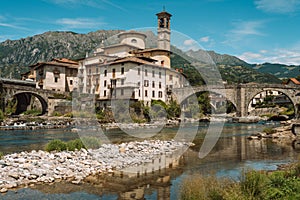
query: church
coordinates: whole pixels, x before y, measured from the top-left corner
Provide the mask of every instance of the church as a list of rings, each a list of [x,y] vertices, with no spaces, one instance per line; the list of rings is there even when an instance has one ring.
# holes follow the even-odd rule
[[[117,35],[119,42],[116,44],[106,46],[102,44],[94,51],[92,55],[87,55],[85,59],[79,61],[78,78],[78,89],[80,93],[86,93],[95,94],[97,104],[103,108],[110,106],[110,102],[115,99],[121,99],[133,101],[142,101],[146,105],[150,105],[152,100],[160,100],[167,103],[172,97],[172,90],[175,88],[180,88],[184,86],[185,80],[182,72],[172,69],[170,57],[171,53],[170,48],[170,40],[171,36],[170,21],[172,15],[165,11],[156,14],[158,22],[157,25],[157,48],[146,48],[145,40],[147,36],[143,32],[131,31],[122,32]]]

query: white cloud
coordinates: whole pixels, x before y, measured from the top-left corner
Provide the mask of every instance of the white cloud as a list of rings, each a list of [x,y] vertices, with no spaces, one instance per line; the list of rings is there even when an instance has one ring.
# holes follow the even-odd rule
[[[232,23],[233,28],[230,30],[225,34],[226,40],[222,43],[224,44],[235,48],[240,47],[242,40],[242,44],[246,45],[247,44],[251,44],[253,39],[253,36],[257,37],[258,36],[265,36],[265,32],[264,34],[262,30],[264,27],[265,21],[261,20],[257,20],[259,21],[237,21]]]
[[[255,3],[257,9],[262,10],[266,12],[275,13],[289,13],[294,12],[299,9],[300,3],[300,1],[298,0],[256,0]]]
[[[103,9],[105,8],[105,4],[121,10],[127,12],[127,10],[123,8],[109,0],[44,0],[44,1],[62,6],[69,7],[73,7],[88,6],[90,7]]]
[[[264,35],[260,30],[263,26],[264,22],[262,21],[239,21],[241,22],[237,22],[233,23],[234,27],[235,28],[231,30],[231,34],[232,33],[235,35],[243,36],[244,35]]]
[[[77,29],[94,28],[101,28],[99,27],[105,24],[101,19],[82,18],[73,18],[75,19],[69,18],[61,18],[63,19],[58,19],[56,22],[56,24],[58,24],[62,26],[66,29],[71,29],[69,28]]]
[[[197,43],[195,41],[191,39],[188,39],[184,41],[183,44],[187,46],[191,46]]]
[[[205,36],[205,37],[200,38],[200,42],[202,42],[206,43],[210,41],[210,37],[209,36]]]
[[[181,42],[176,45],[175,46],[183,51],[193,50],[195,51],[203,48],[200,47],[200,46],[195,40],[191,39],[184,39],[186,40],[181,40]]]
[[[300,50],[294,49],[289,50],[287,49],[275,49],[271,51],[268,51],[262,50],[257,53],[253,52],[245,52],[237,57],[241,59],[247,61],[245,62],[254,63],[263,63],[267,62],[272,63],[278,63],[292,65],[300,65]]]

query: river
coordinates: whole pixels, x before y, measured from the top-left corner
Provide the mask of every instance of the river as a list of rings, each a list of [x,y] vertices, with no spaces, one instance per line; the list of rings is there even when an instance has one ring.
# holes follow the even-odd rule
[[[269,140],[251,140],[245,139],[251,134],[262,130],[267,126],[260,124],[248,124],[226,123],[223,128],[222,134],[214,148],[205,158],[201,159],[197,155],[206,133],[208,124],[203,122],[198,128],[198,132],[194,140],[195,146],[188,150],[179,161],[177,166],[157,172],[133,178],[122,177],[113,175],[109,175],[96,177],[88,183],[77,185],[62,182],[49,185],[36,185],[29,188],[18,189],[14,191],[10,191],[5,194],[0,195],[0,199],[89,199],[148,199],[152,200],[157,199],[178,199],[178,193],[181,181],[187,176],[195,174],[214,174],[220,177],[229,177],[238,180],[241,171],[249,169],[257,169],[274,170],[278,164],[284,164],[293,161],[298,157],[299,153],[290,146],[281,146]],[[62,130],[57,129],[51,130],[0,131],[0,151],[7,153],[43,149],[46,143],[53,139],[60,139],[66,141],[73,139],[78,138],[78,134],[70,129]],[[118,130],[109,130],[105,134],[113,143],[128,142],[136,139]],[[172,139],[176,134],[179,128],[165,128],[159,133],[151,138],[153,139]],[[185,128],[186,133],[191,129]]]

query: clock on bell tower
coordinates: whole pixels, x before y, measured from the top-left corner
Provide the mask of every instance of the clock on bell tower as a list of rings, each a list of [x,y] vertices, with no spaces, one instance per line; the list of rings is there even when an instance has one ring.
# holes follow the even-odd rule
[[[158,49],[160,49],[170,51],[170,32],[171,34],[170,27],[170,19],[172,15],[169,13],[165,11],[163,11],[161,12],[156,14],[158,18],[158,28],[157,32],[158,36],[158,45],[157,43]]]

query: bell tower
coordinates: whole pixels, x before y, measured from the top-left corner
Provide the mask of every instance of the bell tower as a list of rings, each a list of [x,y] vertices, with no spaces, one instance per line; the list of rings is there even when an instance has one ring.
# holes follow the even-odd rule
[[[170,26],[170,19],[172,15],[164,10],[161,12],[156,14],[158,18],[158,30],[157,28],[158,41],[157,45],[158,49],[161,49],[170,51],[170,33],[171,35]]]

